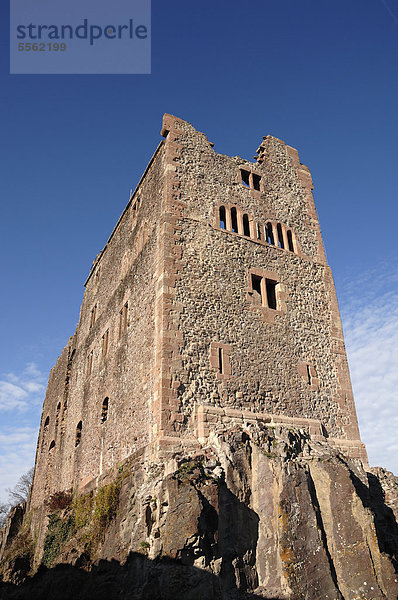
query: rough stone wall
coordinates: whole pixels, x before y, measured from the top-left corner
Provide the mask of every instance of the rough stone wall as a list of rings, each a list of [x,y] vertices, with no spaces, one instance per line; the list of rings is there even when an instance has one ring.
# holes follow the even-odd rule
[[[311,191],[312,183],[308,169],[299,162],[297,152],[275,138],[265,137],[259,149],[257,163],[217,154],[204,134],[198,132],[187,122],[165,114],[162,132],[165,138],[157,150],[102,253],[95,260],[86,285],[78,327],[52,371],[43,410],[30,506],[40,506],[44,499],[56,491],[83,486],[150,441],[182,436],[193,439],[198,433],[194,407],[201,405],[321,421],[323,434],[342,445],[345,440],[347,453],[366,458],[358,431],[339,314],[332,277],[324,255],[321,236]],[[251,275],[276,280],[277,309],[257,305]],[[265,242],[264,225],[272,221],[276,240],[277,223],[281,223],[285,249]],[[227,207],[227,228],[231,229],[231,207],[237,208],[238,233],[220,228],[218,212],[221,205]],[[242,184],[240,168],[250,172],[251,190]],[[247,213],[250,236],[243,234],[243,215]],[[219,352],[223,353],[223,373],[217,367]],[[294,242],[294,252],[288,250],[288,230]],[[108,407],[103,419],[103,402],[107,397]],[[257,225],[264,227],[259,240]]]
[[[175,194],[181,206],[174,228],[174,247],[179,249],[178,276],[172,286],[174,309],[170,326],[178,333],[172,350],[173,364],[169,383],[177,409],[170,429],[184,431],[197,402],[263,412],[321,419],[327,436],[353,440],[361,449],[341,326],[332,277],[325,260],[319,226],[311,192],[312,184],[308,169],[299,163],[296,151],[275,138],[265,137],[259,150],[259,162],[251,163],[238,157],[229,157],[217,154],[203,134],[198,132],[188,123],[166,115],[164,128],[173,134],[177,150],[174,160]],[[262,274],[278,281],[278,311],[254,306],[250,290],[250,273]],[[256,240],[256,224],[264,225],[269,221],[278,222],[294,233],[295,252]],[[238,234],[220,228],[218,214],[219,205],[238,208],[238,222],[246,212],[250,220],[250,237],[244,236],[241,221]],[[231,345],[228,355],[231,375],[221,380],[210,360],[211,343]],[[260,190],[249,189],[241,183],[240,168],[261,176]],[[310,383],[306,376],[306,364],[312,375]]]
[[[94,262],[86,287],[77,329],[51,373],[44,406],[37,451],[36,466],[31,502],[32,507],[40,505],[45,498],[56,491],[82,486],[149,442],[152,436],[152,400],[154,384],[155,288],[154,275],[157,270],[161,197],[163,186],[163,149],[161,145],[104,249]],[[108,397],[108,410],[103,423],[102,403]],[[80,443],[76,446],[77,424],[82,421]],[[106,355],[105,356],[103,335],[108,334]],[[95,306],[95,319],[91,314]],[[48,418],[48,426],[43,426]]]

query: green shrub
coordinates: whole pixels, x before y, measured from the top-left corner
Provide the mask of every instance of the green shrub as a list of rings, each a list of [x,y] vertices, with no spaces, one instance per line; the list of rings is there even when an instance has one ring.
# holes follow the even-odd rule
[[[73,515],[76,529],[78,530],[82,528],[87,525],[90,520],[91,515],[93,506],[93,496],[92,491],[91,493],[78,496],[74,499],[72,506]]]
[[[47,532],[44,544],[44,550],[42,562],[46,567],[51,567],[55,559],[60,552],[61,546],[75,533],[75,527],[72,515],[65,519],[62,519],[58,513],[54,513],[49,516],[49,522],[47,528]]]

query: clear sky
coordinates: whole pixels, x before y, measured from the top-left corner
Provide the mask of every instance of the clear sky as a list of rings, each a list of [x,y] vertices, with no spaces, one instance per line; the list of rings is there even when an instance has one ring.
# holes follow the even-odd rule
[[[77,323],[85,278],[97,253],[103,246],[160,139],[161,116],[166,111],[190,121],[215,143],[215,151],[252,160],[263,135],[273,134],[299,150],[300,158],[313,172],[315,198],[328,258],[334,274],[344,327],[362,436],[368,447],[370,462],[398,472],[397,409],[398,369],[398,335],[397,214],[398,0],[248,0],[244,3],[233,0],[191,2],[152,0],[152,75],[9,75],[8,10],[5,1],[1,5],[0,99],[1,103],[1,225],[0,462],[0,494],[33,464],[37,432],[48,373]]]

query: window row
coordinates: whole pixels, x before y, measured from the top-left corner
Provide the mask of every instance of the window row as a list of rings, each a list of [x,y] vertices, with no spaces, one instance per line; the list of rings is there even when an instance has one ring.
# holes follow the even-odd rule
[[[102,424],[106,422],[108,418],[109,404],[109,398],[105,397],[102,403],[101,409],[100,424]],[[80,420],[76,426],[75,435],[75,447],[79,446],[81,442],[82,432],[82,421]],[[44,427],[43,436],[43,443],[44,441],[44,437],[48,427],[49,423],[49,416],[47,416]],[[55,440],[52,440],[49,446],[49,452],[56,446]]]
[[[248,237],[249,238],[264,242],[292,252],[297,252],[296,248],[296,244],[293,232],[281,223],[277,223],[269,221],[264,225],[254,222],[247,213],[243,213],[238,207],[234,206],[229,208],[223,205],[219,207],[218,216],[218,224],[219,228]]]

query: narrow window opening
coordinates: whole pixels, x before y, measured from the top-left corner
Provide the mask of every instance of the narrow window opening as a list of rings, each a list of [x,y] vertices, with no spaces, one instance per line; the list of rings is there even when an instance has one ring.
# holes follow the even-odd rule
[[[282,231],[282,227],[280,223],[277,224],[278,243],[279,247],[282,249],[284,249],[284,243]]]
[[[101,424],[107,421],[108,415],[109,399],[107,396],[103,401],[102,405],[101,420]]]
[[[107,330],[102,337],[102,356],[104,359],[107,355],[108,351],[109,333],[109,330]]]
[[[252,291],[252,295],[254,304],[258,305],[262,305],[262,298],[261,283],[262,277],[253,274],[251,275]]]
[[[48,428],[49,424],[49,416],[47,416],[44,424],[44,429],[46,430]]]
[[[276,294],[276,288],[277,282],[267,279],[266,278],[266,283],[267,303],[269,308],[271,309],[275,309],[275,311],[277,307]]]
[[[238,233],[237,211],[238,210],[234,207],[232,207],[231,210],[231,220],[232,232]]]
[[[96,320],[97,305],[94,305],[94,306],[91,311],[90,316],[90,329],[93,327]]]
[[[250,237],[250,231],[249,218],[247,214],[244,214],[243,217],[243,232],[245,236]]]
[[[288,246],[290,251],[293,252],[294,252],[294,250],[293,239],[291,230],[288,230],[287,233]]]
[[[223,374],[223,351],[221,347],[219,348],[218,349],[218,369],[220,374]]]
[[[221,229],[226,229],[226,210],[224,206],[220,206],[219,211],[219,225]]]
[[[308,385],[311,385],[312,383],[312,378],[311,374],[310,365],[307,364],[306,366],[307,372],[307,381]]]
[[[119,333],[121,336],[123,332],[127,329],[128,323],[128,302],[126,302],[126,303],[123,307],[120,312],[120,322]]]
[[[272,224],[271,222],[268,222],[266,226],[266,230],[267,242],[272,245],[276,244],[275,243]]]
[[[256,226],[257,232],[257,238],[258,240],[262,240],[262,236],[260,224],[259,226],[258,222]]]
[[[61,405],[60,401],[57,405],[56,414],[56,418],[55,423],[56,427],[58,426],[59,418],[59,414],[61,406]]]
[[[242,184],[246,187],[250,188],[250,181],[249,176],[250,178],[250,172],[243,169],[241,169],[241,176]]]
[[[95,275],[95,280],[98,281],[100,277],[101,269],[101,268],[100,264],[97,268]]]
[[[89,376],[92,372],[93,360],[93,351],[91,351],[88,356],[87,363],[87,373]]]
[[[253,188],[258,191],[260,191],[260,184],[261,176],[258,175],[254,173],[252,174],[253,182]]]
[[[76,428],[75,443],[75,447],[78,447],[81,441],[82,427],[82,421],[79,421]]]
[[[52,440],[49,446],[49,451],[51,451],[55,446],[55,440]]]

